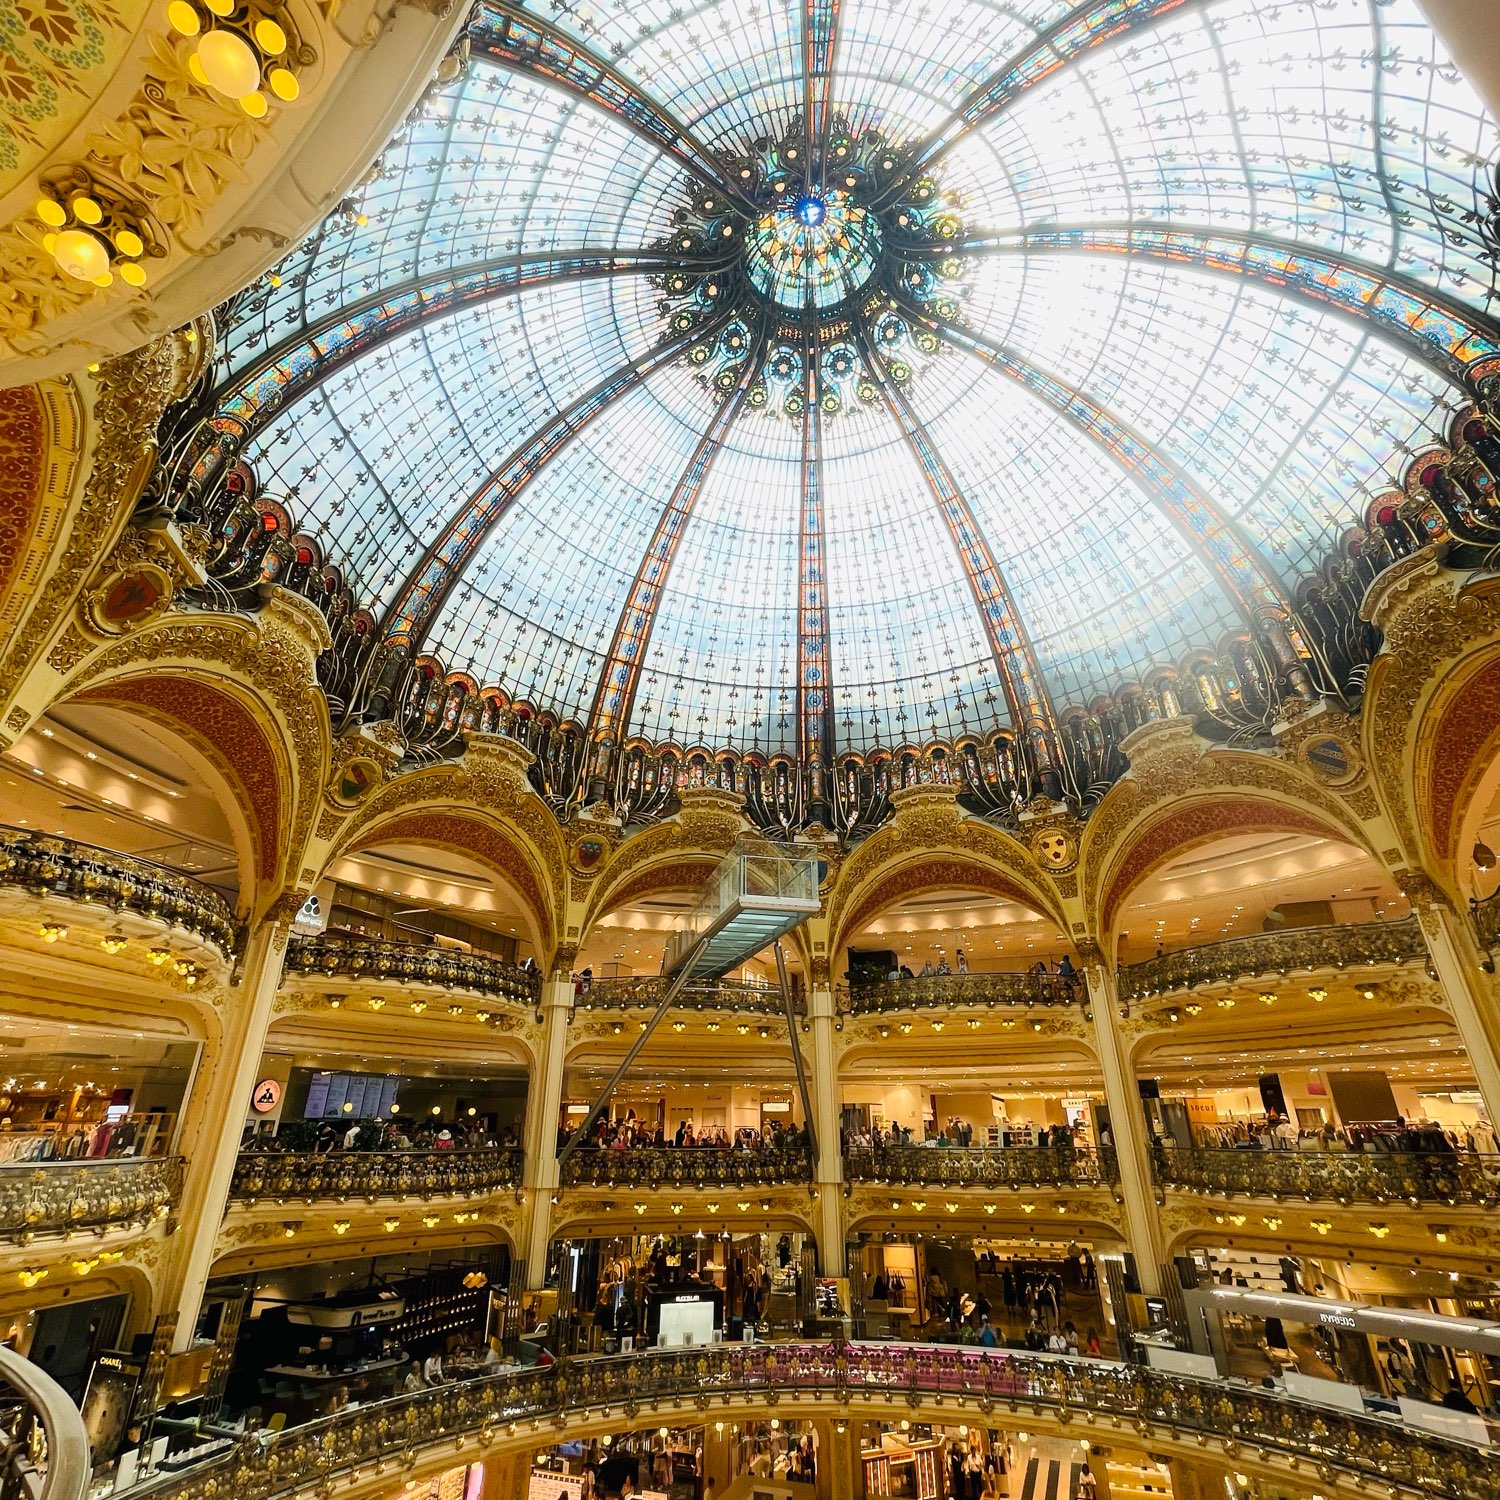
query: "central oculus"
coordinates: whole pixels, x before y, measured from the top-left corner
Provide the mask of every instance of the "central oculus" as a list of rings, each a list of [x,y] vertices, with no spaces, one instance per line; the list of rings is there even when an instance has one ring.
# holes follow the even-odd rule
[[[745,270],[757,290],[767,299],[788,310],[825,309],[843,302],[866,287],[881,263],[881,235],[876,215],[855,204],[847,193],[833,191],[817,194],[805,194],[760,216],[751,227],[745,251]]]

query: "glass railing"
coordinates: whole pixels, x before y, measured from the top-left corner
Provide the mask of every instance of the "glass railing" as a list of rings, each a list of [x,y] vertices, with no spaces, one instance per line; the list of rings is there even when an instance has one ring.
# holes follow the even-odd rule
[[[736,908],[771,910],[784,906],[791,911],[803,906],[816,911],[818,904],[819,863],[814,857],[786,856],[737,850],[723,857],[695,906],[681,918],[679,927],[668,938],[664,967],[667,971],[726,913]]]
[[[1453,1500],[1500,1500],[1500,1464],[1493,1449],[1405,1425],[1398,1419],[1319,1405],[1254,1385],[1182,1376],[1130,1364],[953,1346],[801,1341],[723,1345],[574,1360],[398,1396],[280,1432],[256,1434],[227,1452],[125,1492],[139,1500],[221,1500],[226,1493],[254,1495],[257,1500],[326,1493],[393,1460],[409,1468],[426,1446],[449,1455],[470,1435],[492,1443],[520,1424],[551,1423],[563,1431],[571,1414],[618,1407],[627,1421],[645,1405],[690,1402],[698,1420],[773,1404],[784,1418],[890,1402],[920,1421],[925,1402],[946,1404],[929,1420],[960,1421],[967,1402],[988,1413],[997,1403],[1069,1425],[1075,1437],[1088,1432],[1093,1418],[1109,1422],[1100,1441],[1118,1441],[1121,1429],[1140,1447],[1197,1454],[1210,1439],[1234,1453],[1240,1443],[1253,1447],[1259,1462],[1293,1462],[1332,1480]],[[535,1445],[534,1428],[521,1441]]]
[[[82,1230],[102,1231],[144,1226],[167,1215],[179,1200],[184,1163],[177,1157],[121,1157],[95,1160],[8,1163],[0,1167],[0,1235],[17,1239]]]
[[[1060,1005],[1080,1003],[1086,997],[1086,987],[1081,974],[975,973],[933,975],[855,983],[849,986],[847,1010],[854,1015],[928,1007],[944,1008],[1021,1005]]]
[[[1399,1152],[1372,1150],[1237,1149],[1230,1147],[1158,1147],[1153,1151],[1155,1175],[1162,1185],[1235,1195],[1369,1203],[1400,1202],[1494,1207],[1500,1200],[1500,1156],[1466,1151]]]
[[[854,1147],[844,1153],[845,1180],[894,1184],[954,1187],[1089,1185],[1113,1183],[1120,1179],[1113,1149],[1050,1147],[986,1147],[895,1146],[863,1149]]]
[[[90,1437],[79,1412],[68,1394],[45,1372],[9,1348],[0,1345],[0,1500],[82,1500],[88,1491],[91,1477]]]
[[[1477,900],[1471,905],[1476,932],[1480,946],[1488,952],[1500,945],[1500,889],[1483,900]]]
[[[520,1148],[500,1147],[471,1149],[383,1151],[345,1150],[321,1154],[307,1153],[245,1152],[238,1157],[230,1189],[230,1200],[251,1203],[261,1200],[340,1200],[350,1198],[424,1198],[471,1195],[516,1186],[521,1180],[523,1153]]]
[[[540,993],[540,972],[525,969],[491,955],[433,944],[406,943],[356,936],[323,935],[316,937],[293,937],[288,946],[286,966],[287,974],[316,974],[349,981],[428,984],[446,989],[460,989],[521,1005],[534,1005]]]
[[[1120,998],[1131,1002],[1211,983],[1269,975],[1284,977],[1293,973],[1351,969],[1426,960],[1426,951],[1418,921],[1414,916],[1397,921],[1305,928],[1258,934],[1169,952],[1119,969]]]
[[[0,826],[0,884],[16,886],[36,895],[94,904],[113,912],[126,911],[182,929],[215,946],[227,959],[236,949],[236,931],[233,910],[218,892],[200,882],[159,865],[64,838]]]
[[[673,1008],[703,1011],[725,1010],[762,1014],[782,1014],[783,1006],[780,989],[728,979],[687,984],[678,994]],[[578,1009],[653,1009],[665,995],[668,981],[658,976],[626,976],[595,979],[577,987],[575,1004]],[[797,1013],[805,1012],[805,999],[795,994],[792,1002]]]
[[[774,1185],[809,1181],[812,1175],[810,1158],[804,1148],[747,1152],[721,1150],[710,1147],[634,1147],[626,1149],[582,1148],[573,1152],[562,1164],[562,1181],[565,1186],[637,1187],[653,1189]]]

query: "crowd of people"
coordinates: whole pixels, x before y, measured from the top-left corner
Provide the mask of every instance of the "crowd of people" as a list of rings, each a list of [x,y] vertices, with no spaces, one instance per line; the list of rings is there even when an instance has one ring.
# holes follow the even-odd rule
[[[1491,1154],[1497,1152],[1496,1132],[1484,1121],[1470,1125],[1461,1130],[1447,1129],[1435,1121],[1409,1121],[1399,1116],[1390,1124],[1360,1124],[1341,1126],[1329,1121],[1306,1129],[1273,1109],[1258,1119],[1234,1120],[1195,1129],[1196,1144],[1214,1148],[1264,1150],[1344,1151],[1395,1154],[1428,1155]]]
[[[275,1132],[259,1132],[247,1125],[240,1152],[328,1154],[345,1151],[427,1151],[513,1149],[521,1144],[515,1125],[498,1126],[479,1118],[445,1122],[440,1118],[417,1120],[377,1117],[366,1120],[309,1122],[287,1121]]]
[[[632,1110],[619,1120],[600,1119],[594,1126],[585,1145],[594,1149],[625,1151],[636,1149],[692,1149],[751,1154],[794,1154],[807,1151],[808,1139],[805,1129],[795,1122],[767,1121],[758,1128],[746,1126],[731,1131],[716,1123],[696,1127],[686,1118],[671,1132],[662,1124],[638,1119]],[[559,1151],[572,1139],[574,1127],[565,1122],[559,1127],[557,1141]]]
[[[920,1139],[911,1127],[893,1121],[888,1127],[877,1124],[846,1126],[842,1132],[843,1152],[872,1152],[916,1146],[964,1149],[991,1147],[987,1130],[957,1116],[950,1116],[946,1122],[927,1122]],[[1072,1126],[1060,1123],[1045,1125],[1019,1124],[999,1131],[1001,1145],[1039,1149],[1069,1152],[1088,1147],[1087,1129],[1081,1122]]]
[[[946,955],[940,955],[935,961],[927,957],[919,971],[914,972],[908,964],[899,962],[893,965],[885,977],[891,982],[942,977],[954,974],[967,975],[971,972],[967,955],[963,949],[957,949],[951,967]],[[1045,958],[1036,960],[1024,970],[1025,974],[1035,977],[1053,977],[1066,989],[1076,988],[1081,982],[1081,975],[1067,954],[1051,966]],[[850,975],[851,983],[858,983],[857,976]]]

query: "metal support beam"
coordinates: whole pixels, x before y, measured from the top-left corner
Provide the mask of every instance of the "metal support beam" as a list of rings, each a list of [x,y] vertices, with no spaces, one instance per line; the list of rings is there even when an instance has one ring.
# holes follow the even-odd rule
[[[611,1076],[598,1099],[558,1155],[559,1175],[563,1165],[575,1150],[583,1144],[607,1106],[612,1095],[692,975],[694,965],[710,939],[706,936],[698,940],[666,987],[663,997],[645,1026],[640,1032]]]
[[[797,1035],[797,1025],[786,966],[783,944],[778,937],[774,945],[777,972],[788,1029],[788,1036],[799,1092],[803,1107],[810,1162],[816,1163],[818,1147],[812,1103],[807,1081],[807,1077]]]

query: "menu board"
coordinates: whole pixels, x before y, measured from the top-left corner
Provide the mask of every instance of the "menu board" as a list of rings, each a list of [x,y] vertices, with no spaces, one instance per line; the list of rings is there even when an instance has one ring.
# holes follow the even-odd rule
[[[356,1120],[388,1117],[392,1106],[399,1098],[399,1077],[384,1075],[369,1075],[321,1071],[313,1074],[310,1080],[304,1114],[308,1120],[341,1117]]]
[[[528,1500],[581,1500],[582,1486],[582,1477],[569,1475],[547,1470],[533,1469],[530,1476]]]

